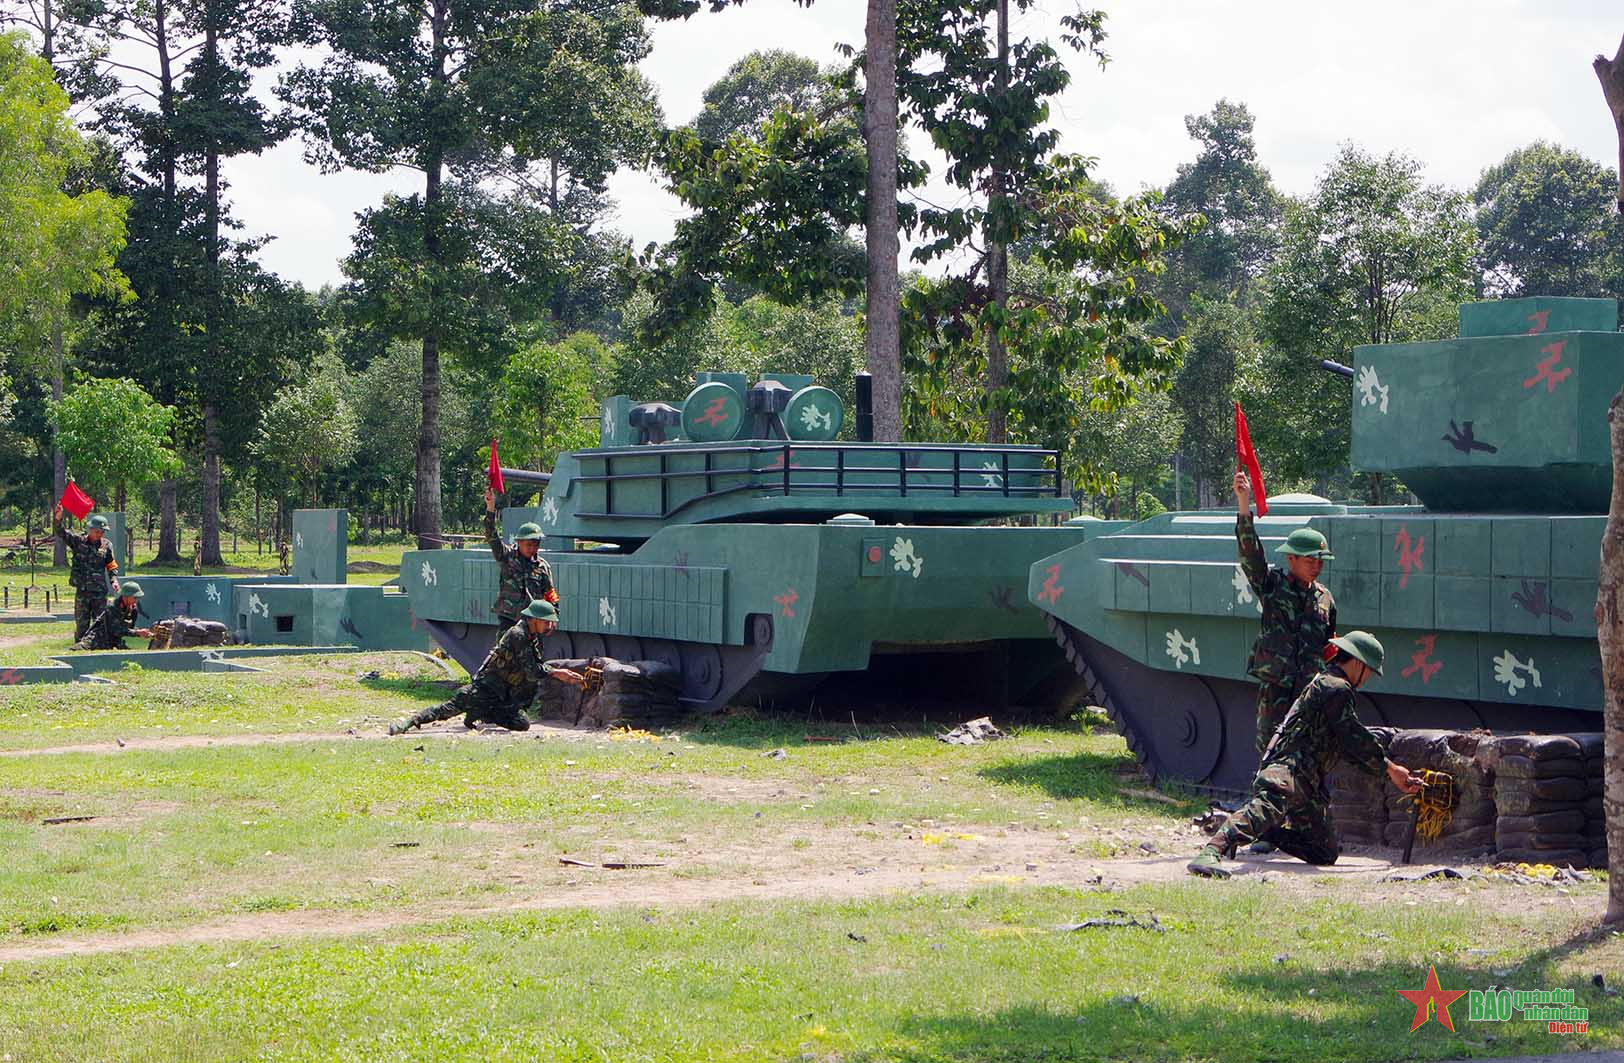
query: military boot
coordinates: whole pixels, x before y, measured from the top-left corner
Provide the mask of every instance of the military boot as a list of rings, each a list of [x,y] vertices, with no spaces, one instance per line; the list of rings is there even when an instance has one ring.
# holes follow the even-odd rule
[[[1259,839],[1251,844],[1247,849],[1248,853],[1256,855],[1267,855],[1278,851],[1277,845],[1267,840]]]
[[[1232,873],[1222,866],[1222,857],[1216,846],[1208,845],[1203,847],[1192,861],[1186,867],[1190,873],[1198,876],[1222,879],[1229,879]]]
[[[393,722],[389,728],[389,735],[395,736],[444,718],[438,714],[438,707],[421,710],[407,719]]]

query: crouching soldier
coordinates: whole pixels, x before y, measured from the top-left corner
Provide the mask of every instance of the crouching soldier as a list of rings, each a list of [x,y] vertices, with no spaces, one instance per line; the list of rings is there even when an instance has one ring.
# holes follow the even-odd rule
[[[543,639],[557,628],[557,611],[551,603],[534,599],[520,612],[518,622],[505,630],[469,682],[445,702],[390,725],[389,734],[397,735],[426,724],[465,715],[465,725],[471,727],[481,719],[519,732],[531,727],[525,708],[533,698],[540,682],[547,677],[579,686],[583,678],[574,671],[548,666],[544,660]]]
[[[131,580],[123,584],[114,600],[89,625],[84,636],[72,646],[72,650],[122,650],[126,648],[123,639],[127,634],[151,639],[152,629],[136,627],[138,612],[138,600],[144,595],[138,583]]]
[[[92,622],[106,609],[109,595],[119,587],[116,575],[118,567],[111,545],[104,537],[109,521],[99,514],[90,516],[86,532],[81,535],[66,528],[64,508],[59,503],[54,510],[54,533],[69,548],[70,556],[69,582],[75,589],[75,641],[83,639]]]
[[[1372,676],[1381,674],[1385,652],[1378,640],[1367,632],[1355,631],[1331,641],[1337,652],[1329,667],[1310,682],[1290,708],[1265,751],[1247,804],[1235,812],[1187,867],[1192,874],[1227,879],[1231,873],[1220,862],[1233,856],[1238,846],[1262,840],[1313,865],[1331,865],[1339,857],[1339,843],[1329,816],[1330,799],[1324,782],[1327,774],[1340,758],[1371,774],[1385,773],[1395,786],[1409,794],[1421,788],[1419,780],[1407,768],[1387,760],[1375,736],[1358,720],[1354,708],[1355,690]]]

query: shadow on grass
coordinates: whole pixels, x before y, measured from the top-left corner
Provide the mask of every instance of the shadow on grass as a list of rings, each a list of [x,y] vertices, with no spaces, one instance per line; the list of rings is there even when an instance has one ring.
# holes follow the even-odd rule
[[[1437,962],[1438,981],[1444,989],[1572,989],[1575,1007],[1588,1009],[1591,1035],[1548,1034],[1545,1023],[1516,1019],[1505,1022],[1471,1022],[1465,996],[1448,1007],[1455,1033],[1432,1021],[1411,1032],[1415,1009],[1397,991],[1423,988],[1429,963],[1386,963],[1321,970],[1277,965],[1214,973],[1216,983],[1245,994],[1257,1007],[1248,1009],[1160,1003],[1156,984],[1074,1009],[1022,1006],[984,1015],[931,1015],[904,1021],[897,1038],[906,1047],[844,1056],[851,1063],[1027,1063],[1033,1061],[1116,1059],[1194,1059],[1307,1061],[1338,1060],[1437,1059],[1573,1051],[1615,1046],[1624,1000],[1607,997],[1585,979],[1557,975],[1557,962],[1601,940],[1593,930],[1528,957],[1508,975],[1504,967]],[[1593,1035],[1607,1031],[1614,1041],[1597,1043]],[[1612,1051],[1595,1059],[1620,1059]]]
[[[423,701],[436,702],[443,701],[462,685],[453,680],[422,677],[378,677],[359,679],[360,684],[367,688],[396,694]]]
[[[929,724],[923,728],[919,725],[839,722],[785,711],[769,711],[761,715],[687,716],[674,725],[684,729],[684,738],[695,743],[734,746],[745,749],[797,748],[807,746],[934,736],[941,729]]]
[[[1195,815],[1206,808],[1206,800],[1185,788],[1165,785],[1154,789],[1136,769],[1131,754],[1124,752],[1107,754],[1087,752],[1011,761],[982,768],[977,774],[995,783],[1038,788],[1052,798],[1068,800],[1083,799],[1124,805],[1165,814]]]

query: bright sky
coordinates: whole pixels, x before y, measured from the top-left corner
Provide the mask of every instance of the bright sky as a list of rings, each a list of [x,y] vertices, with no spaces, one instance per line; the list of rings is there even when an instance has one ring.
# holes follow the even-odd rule
[[[1108,11],[1107,68],[1075,58],[1073,85],[1055,106],[1053,120],[1063,133],[1062,149],[1097,157],[1097,174],[1123,193],[1165,184],[1196,149],[1183,128],[1184,115],[1207,111],[1221,96],[1248,104],[1255,116],[1259,156],[1285,192],[1304,194],[1342,141],[1354,141],[1376,152],[1400,150],[1425,162],[1429,179],[1469,189],[1483,169],[1514,148],[1543,137],[1615,166],[1618,144],[1590,62],[1599,51],[1612,56],[1624,31],[1624,8],[1598,0],[1366,0],[1354,4],[1268,0],[1098,0]],[[260,254],[268,268],[312,287],[342,280],[338,262],[349,250],[355,212],[377,203],[385,191],[419,191],[420,175],[322,174],[302,161],[300,145],[290,142],[261,157],[232,160],[227,171],[232,201],[248,232],[277,237]],[[804,10],[788,0],[749,0],[746,7],[657,26],[645,73],[657,85],[668,122],[687,121],[698,111],[703,90],[749,51],[784,47],[828,64],[838,43],[860,44],[864,15],[862,0],[818,0]],[[618,206],[612,225],[642,244],[667,238],[682,209],[648,174],[621,172],[610,185]],[[1051,34],[1068,8],[1059,0],[1041,0],[1015,27],[1015,36]],[[940,186],[924,194],[942,202]]]

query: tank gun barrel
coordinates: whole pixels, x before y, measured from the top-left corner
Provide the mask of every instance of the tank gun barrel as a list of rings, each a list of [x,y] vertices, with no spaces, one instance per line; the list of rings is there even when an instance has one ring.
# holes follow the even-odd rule
[[[1355,371],[1350,367],[1330,359],[1321,359],[1318,364],[1323,370],[1350,378],[1356,377]]]
[[[553,473],[503,467],[501,470],[504,481],[510,481],[546,487],[550,482]]]

